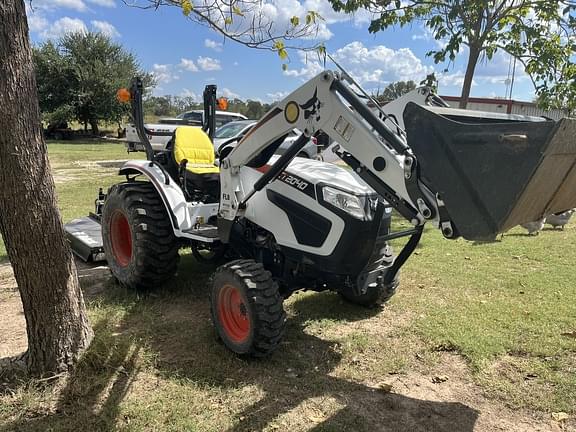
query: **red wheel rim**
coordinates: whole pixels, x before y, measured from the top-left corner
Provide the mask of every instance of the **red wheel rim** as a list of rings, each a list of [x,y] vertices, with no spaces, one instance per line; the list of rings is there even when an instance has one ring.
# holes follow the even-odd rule
[[[125,267],[130,263],[132,256],[132,234],[128,220],[123,212],[116,210],[112,215],[110,223],[110,237],[113,255],[116,261],[120,266]]]
[[[240,343],[244,342],[249,336],[251,325],[248,313],[248,309],[243,299],[239,289],[234,286],[227,284],[220,291],[218,299],[218,312],[220,321],[226,334],[233,342]]]

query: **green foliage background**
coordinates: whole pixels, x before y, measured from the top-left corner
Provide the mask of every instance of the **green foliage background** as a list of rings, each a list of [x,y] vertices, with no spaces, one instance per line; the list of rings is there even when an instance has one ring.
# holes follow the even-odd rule
[[[120,45],[101,33],[78,32],[65,35],[57,41],[48,41],[34,49],[34,61],[37,79],[40,107],[45,121],[49,123],[59,123],[77,121],[87,128],[89,124],[94,133],[98,133],[98,123],[103,122],[115,122],[120,124],[129,109],[127,105],[120,104],[116,99],[116,93],[119,88],[128,86],[133,76],[142,76],[147,87],[154,86],[153,76],[143,71],[134,55],[128,52]]]

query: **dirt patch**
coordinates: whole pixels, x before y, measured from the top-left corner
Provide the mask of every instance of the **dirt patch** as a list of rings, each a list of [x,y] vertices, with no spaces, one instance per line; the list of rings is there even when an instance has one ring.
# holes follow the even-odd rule
[[[26,325],[22,308],[22,304],[17,289],[16,281],[14,279],[12,269],[9,264],[2,264],[0,267],[0,317],[2,317],[0,324],[0,359],[6,357],[11,357],[19,354],[26,350],[27,344]]]
[[[85,263],[77,259],[76,263],[79,281],[83,291],[85,298],[88,298],[96,296],[100,294],[106,289],[106,285],[110,282],[111,274],[109,268],[103,263],[91,264],[93,263]]]
[[[6,292],[10,293],[11,292],[15,292],[17,288],[15,282],[11,265],[7,263],[3,264],[0,264],[0,295]]]
[[[21,301],[18,291],[17,285],[10,264],[0,264],[0,358],[10,357],[18,355],[27,349],[27,343],[26,324]],[[110,277],[109,269],[105,266],[96,266],[77,261],[77,268],[80,283],[86,298],[100,294],[105,289],[105,285]]]
[[[523,410],[512,410],[492,399],[487,398],[483,389],[477,385],[473,383],[468,367],[461,357],[455,354],[443,353],[438,366],[430,369],[428,373],[416,372],[411,372],[405,375],[396,375],[383,382],[366,384],[380,392],[390,384],[392,393],[398,393],[413,399],[441,402],[449,402],[462,404],[476,411],[478,415],[474,431],[504,431],[513,432],[536,431],[551,431],[572,430],[573,424],[564,424],[542,414],[531,413]]]
[[[74,161],[74,165],[89,169],[108,168],[119,168],[123,166],[128,160],[102,160],[100,161]]]
[[[103,160],[101,161],[75,161],[72,168],[68,165],[57,165],[53,167],[52,172],[55,183],[59,184],[77,181],[86,178],[87,173],[91,176],[106,176],[123,166],[127,162],[120,160]]]

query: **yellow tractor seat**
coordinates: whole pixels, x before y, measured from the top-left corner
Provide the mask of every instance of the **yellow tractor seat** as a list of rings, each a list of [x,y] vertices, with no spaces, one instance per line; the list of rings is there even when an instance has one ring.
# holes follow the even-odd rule
[[[199,175],[208,174],[219,174],[219,167],[214,165],[215,160],[214,147],[209,137],[201,128],[188,126],[181,126],[176,129],[173,144],[173,154],[175,162],[179,167],[183,160],[187,160],[186,169],[190,173]]]
[[[215,166],[215,157],[213,144],[208,136],[200,127],[182,126],[177,128],[169,146],[172,154],[173,170],[173,176],[180,184],[188,200],[207,203],[218,202],[220,193],[219,176],[219,167]]]

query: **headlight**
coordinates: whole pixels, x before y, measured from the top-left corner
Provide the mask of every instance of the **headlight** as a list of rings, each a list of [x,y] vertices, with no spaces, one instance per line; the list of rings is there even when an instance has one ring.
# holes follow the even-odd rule
[[[324,201],[346,212],[352,216],[359,219],[364,219],[366,216],[364,209],[364,205],[360,197],[342,191],[331,187],[323,187],[323,197]]]

